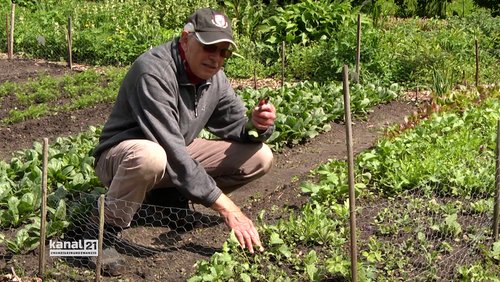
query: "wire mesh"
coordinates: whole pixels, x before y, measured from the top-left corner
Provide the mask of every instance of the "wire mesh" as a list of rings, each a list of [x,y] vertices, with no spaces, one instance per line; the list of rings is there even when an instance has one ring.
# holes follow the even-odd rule
[[[435,193],[424,193],[413,190],[388,199],[375,198],[371,199],[360,199],[358,217],[360,258],[366,266],[377,269],[380,280],[389,281],[404,279],[404,281],[450,281],[459,277],[459,267],[471,265],[484,259],[481,255],[483,249],[491,243],[492,205],[491,199],[485,200],[474,198],[441,196]],[[487,205],[487,209],[479,208],[479,205]]]

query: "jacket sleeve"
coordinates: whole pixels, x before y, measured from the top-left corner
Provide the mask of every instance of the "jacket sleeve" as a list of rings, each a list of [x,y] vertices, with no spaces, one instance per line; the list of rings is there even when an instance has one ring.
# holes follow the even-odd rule
[[[161,145],[165,150],[167,157],[167,165],[166,169],[173,183],[185,196],[198,203],[209,206],[215,202],[222,192],[217,186],[213,178],[208,175],[203,167],[195,160],[190,156],[187,150],[184,138],[180,131],[179,124],[179,112],[177,108],[178,98],[178,90],[176,85],[172,82],[167,82],[156,76],[147,74],[142,74],[138,79],[135,91],[136,95],[132,95],[130,104],[139,125],[147,139],[154,141]]]

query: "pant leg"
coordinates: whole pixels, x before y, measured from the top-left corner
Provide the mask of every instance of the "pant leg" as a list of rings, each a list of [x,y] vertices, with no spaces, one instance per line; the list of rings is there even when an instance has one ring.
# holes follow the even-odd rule
[[[266,144],[260,143],[244,143],[232,141],[195,139],[188,147],[188,151],[192,157],[201,163],[209,175],[213,177],[217,184],[224,192],[228,193],[266,174],[271,169],[273,162],[273,154],[270,148]]]
[[[126,140],[111,148],[104,152],[100,157],[96,165],[95,171],[103,184],[108,187],[108,191],[106,195],[105,210],[106,222],[122,227],[127,227],[130,223],[134,214],[140,206],[144,199],[146,192],[162,179],[165,174],[165,170],[167,159],[165,152],[162,147],[155,143],[147,140]]]
[[[174,188],[166,171],[167,157],[162,147],[155,143],[147,140],[126,140],[104,152],[99,159],[96,166],[96,174],[104,185],[108,187],[106,199],[106,222],[122,227],[128,226],[134,214],[144,200],[146,192],[154,188]],[[195,139],[187,148],[192,157],[201,163],[209,175],[213,177],[217,184],[224,192],[228,193],[241,186],[266,174],[272,166],[273,160],[273,153],[267,145],[260,143],[242,143],[231,141]]]

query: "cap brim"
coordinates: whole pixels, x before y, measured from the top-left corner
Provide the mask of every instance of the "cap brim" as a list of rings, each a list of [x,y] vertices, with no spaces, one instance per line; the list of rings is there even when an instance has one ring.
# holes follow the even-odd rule
[[[237,46],[235,42],[230,38],[226,37],[224,33],[218,32],[195,32],[195,34],[200,42],[206,45],[216,44],[222,42],[227,42],[231,44],[236,48],[237,48]]]

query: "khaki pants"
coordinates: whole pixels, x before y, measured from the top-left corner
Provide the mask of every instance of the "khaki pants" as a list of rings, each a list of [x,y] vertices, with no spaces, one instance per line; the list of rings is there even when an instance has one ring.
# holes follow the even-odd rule
[[[153,188],[172,188],[173,186],[169,176],[166,172],[166,165],[168,157],[161,146],[149,140],[134,139],[124,141],[102,153],[96,165],[95,171],[102,183],[108,188],[105,207],[106,222],[122,227],[127,227],[130,223],[133,216],[144,200],[146,193]],[[229,141],[196,139],[187,147],[188,153],[203,166],[209,175],[213,177],[219,188],[228,193],[241,186],[266,174],[271,168],[273,161],[272,152],[268,146],[262,143],[242,143]]]

